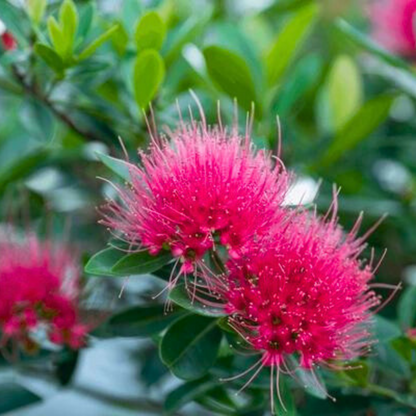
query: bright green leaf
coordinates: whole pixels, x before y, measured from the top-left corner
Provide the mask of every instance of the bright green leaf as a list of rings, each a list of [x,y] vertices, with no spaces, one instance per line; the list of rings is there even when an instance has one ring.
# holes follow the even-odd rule
[[[135,41],[138,51],[142,51],[146,49],[153,49],[160,50],[164,41],[166,33],[166,28],[165,24],[159,15],[159,14],[153,11],[150,11],[141,17],[137,24],[134,37]]]
[[[47,3],[47,0],[27,0],[27,11],[31,19],[35,26],[39,25],[44,15]]]
[[[165,365],[169,367],[173,374],[180,378],[187,380],[197,379],[205,375],[212,366],[216,360],[222,336],[221,330],[217,327],[217,321],[209,318],[197,315],[188,315],[178,320],[169,327],[160,344],[160,350],[161,358]]]
[[[151,305],[147,306],[135,306],[113,315],[105,325],[108,331],[115,336],[130,337],[147,337],[161,332],[169,325],[183,315],[183,311],[178,311],[166,313],[165,309],[163,305]]]
[[[139,54],[135,62],[133,76],[133,82],[136,101],[140,109],[146,109],[150,102],[155,96],[164,79],[165,73],[164,63],[162,58],[158,52],[154,50],[145,50]]]
[[[179,284],[170,292],[169,297],[173,302],[180,306],[197,314],[210,317],[222,317],[227,315],[220,307],[216,308],[207,306],[200,302],[192,298],[192,287],[189,288],[190,294],[183,284]],[[219,302],[215,297],[208,294],[203,297],[212,302]],[[200,297],[204,295],[199,294]]]
[[[413,286],[405,290],[400,299],[398,310],[398,316],[400,324],[403,330],[407,330],[416,326],[416,286]]]
[[[80,8],[80,13],[78,29],[77,34],[81,39],[85,39],[90,31],[96,12],[96,4],[92,2],[88,2],[84,7]]]
[[[122,258],[124,257],[125,253],[122,251],[112,247],[109,247],[97,253],[90,258],[85,267],[85,273],[93,275],[114,277],[119,276],[111,270],[114,265]]]
[[[345,153],[353,148],[366,138],[381,124],[385,121],[389,114],[390,108],[396,96],[391,95],[381,95],[365,103],[361,108],[340,131],[335,137],[320,163],[324,165],[329,165],[334,163]]]
[[[318,14],[319,9],[316,4],[310,4],[299,9],[294,15],[286,24],[274,41],[266,58],[267,77],[270,85],[274,85],[280,82],[281,78],[285,73],[297,52],[307,37],[312,28],[314,22]]]
[[[335,131],[339,131],[352,117],[358,110],[361,106],[363,98],[363,90],[361,76],[356,64],[352,58],[346,55],[340,55],[335,61],[328,76],[327,90],[331,115],[331,123]]]
[[[14,383],[5,383],[3,382],[0,386],[0,414],[11,412],[26,406],[32,405],[41,401],[42,398],[28,390],[24,387]]]
[[[81,61],[86,59],[93,55],[96,50],[101,46],[108,40],[109,40],[114,33],[119,29],[119,25],[115,24],[102,34],[83,50],[77,57],[78,61]]]
[[[172,257],[170,252],[165,252],[161,253],[156,256],[150,254],[146,251],[142,251],[137,253],[127,254],[116,263],[112,268],[112,272],[125,276],[129,275],[133,275],[150,274],[159,269],[171,261]]]
[[[236,98],[240,106],[250,112],[253,103],[257,102],[257,98],[253,78],[248,66],[244,59],[235,53],[217,46],[211,46],[204,49],[203,53],[205,58],[209,75],[213,82],[232,99]],[[256,109],[258,114],[262,112],[258,102]]]
[[[132,169],[126,161],[112,157],[108,155],[98,152],[96,152],[97,157],[113,172],[127,182],[131,182],[131,178],[130,171]]]
[[[54,17],[50,16],[47,21],[48,31],[49,36],[53,46],[58,55],[64,58],[65,51],[66,39],[65,41],[64,36],[60,26]]]
[[[66,52],[69,56],[72,52],[75,39],[75,35],[77,30],[78,24],[78,13],[75,5],[72,0],[64,0],[61,6],[60,11],[60,23],[62,30],[63,35],[66,43]]]

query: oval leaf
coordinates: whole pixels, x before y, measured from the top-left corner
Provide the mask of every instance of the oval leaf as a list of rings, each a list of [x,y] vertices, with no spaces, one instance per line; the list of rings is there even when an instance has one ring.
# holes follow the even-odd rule
[[[164,78],[165,72],[164,63],[162,58],[158,52],[154,50],[144,50],[137,58],[134,67],[133,79],[134,89],[136,101],[140,109],[146,109],[150,102],[156,94]]]
[[[150,254],[146,251],[140,252],[126,255],[122,258],[115,264],[111,270],[111,272],[121,275],[127,276],[128,275],[132,275],[149,274],[159,269],[163,266],[171,261],[172,257],[170,252],[163,252],[156,256]]]
[[[233,99],[236,98],[240,106],[245,110],[250,111],[253,103],[257,104],[256,109],[260,109],[257,101],[254,83],[252,75],[246,62],[237,54],[228,50],[215,46],[211,46],[204,49],[203,53],[205,58],[208,72],[211,79],[218,87]]]
[[[116,248],[109,247],[97,253],[89,259],[84,269],[85,273],[93,275],[115,277],[120,276],[112,271],[112,267],[122,258],[125,256],[125,253],[120,250],[114,249]]]
[[[151,11],[142,16],[137,25],[135,33],[135,40],[138,51],[142,51],[146,49],[153,49],[160,50],[163,44],[165,38],[166,32],[166,28],[165,24],[159,15],[159,14],[153,11]]]
[[[162,361],[169,367],[173,374],[180,378],[187,380],[191,380],[199,378],[205,375],[214,363],[217,357],[218,352],[222,336],[221,330],[218,328],[216,320],[211,319],[197,315],[190,315],[182,318],[169,327],[160,344],[160,352]]]
[[[400,324],[403,330],[407,330],[416,326],[416,287],[410,287],[401,296],[398,308],[398,316]]]

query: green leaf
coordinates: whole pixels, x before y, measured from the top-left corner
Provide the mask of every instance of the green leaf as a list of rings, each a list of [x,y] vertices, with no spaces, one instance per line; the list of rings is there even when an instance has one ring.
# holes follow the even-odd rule
[[[134,37],[135,41],[138,51],[142,51],[146,49],[153,49],[160,50],[164,41],[166,33],[166,28],[165,24],[159,15],[159,14],[153,11],[150,11],[141,17],[137,24]]]
[[[283,28],[274,41],[266,58],[267,79],[270,85],[274,85],[280,82],[281,78],[285,73],[296,54],[307,37],[312,28],[318,14],[319,9],[316,4],[310,4],[299,9]]]
[[[34,51],[48,66],[54,70],[57,74],[62,75],[64,71],[65,67],[64,63],[60,56],[50,47],[46,44],[36,43],[34,46]]]
[[[217,357],[218,352],[222,336],[221,330],[218,328],[216,320],[211,319],[197,315],[188,315],[175,322],[169,327],[160,344],[160,352],[162,360],[177,377],[187,380],[197,379],[205,375],[214,363]]]
[[[72,0],[64,0],[61,6],[60,11],[60,24],[62,29],[62,33],[66,44],[66,53],[69,57],[72,53],[73,47],[74,46],[75,36],[78,26],[78,13],[75,5]]]
[[[213,382],[207,378],[203,378],[203,379],[192,381],[181,385],[177,388],[170,392],[167,397],[164,406],[165,410],[170,413],[174,413],[187,404],[195,400],[200,396],[204,394],[215,386]]]
[[[250,111],[253,103],[257,104],[256,108],[257,114],[261,113],[260,103],[257,103],[257,99],[255,87],[252,75],[246,62],[240,56],[235,53],[217,46],[211,46],[204,49],[203,53],[205,58],[208,72],[211,79],[218,87],[233,99],[236,98],[240,106],[245,110]]]
[[[347,55],[341,55],[335,60],[328,77],[327,90],[328,92],[329,106],[331,114],[331,122],[335,131],[339,131],[352,117],[358,111],[361,106],[363,98],[363,92],[361,76],[354,60]]]
[[[150,274],[155,271],[159,269],[172,260],[171,252],[163,252],[155,256],[150,254],[146,251],[140,252],[126,255],[117,262],[112,268],[112,272],[125,276],[129,275],[133,275]]]
[[[182,307],[197,314],[210,317],[223,317],[228,315],[220,308],[216,308],[204,305],[204,304],[196,300],[192,300],[192,289],[190,288],[190,292],[189,294],[184,284],[179,284],[170,292],[169,297],[173,302]],[[209,301],[218,302],[218,300],[213,296],[205,295],[204,297]]]
[[[399,322],[403,330],[407,330],[416,326],[416,286],[413,286],[406,289],[402,295],[399,302],[398,309],[398,316]]]
[[[47,21],[48,31],[49,37],[55,50],[60,57],[65,58],[66,44],[63,33],[60,26],[54,17],[50,16]]]
[[[90,44],[77,56],[77,60],[80,61],[84,60],[88,58],[93,55],[98,48],[103,45],[106,41],[110,39],[113,34],[119,29],[119,25],[115,24],[97,38]]]
[[[164,62],[160,54],[154,50],[145,50],[139,54],[134,64],[133,81],[135,96],[136,101],[140,109],[146,109],[150,102],[155,96],[159,88],[163,81],[165,74]]]
[[[327,166],[336,162],[343,154],[352,149],[371,134],[381,124],[385,121],[389,114],[390,109],[395,97],[394,95],[381,95],[365,103],[361,108],[340,131],[335,137],[319,164]]]
[[[0,386],[0,414],[2,414],[10,412],[26,406],[32,405],[41,401],[42,399],[37,395],[28,390],[24,387],[14,383],[2,383]]]
[[[402,333],[399,327],[393,322],[378,315],[375,318],[375,337],[380,344],[387,343],[396,338],[401,337]]]
[[[27,0],[27,12],[35,26],[38,26],[42,19],[46,10],[47,0]]]
[[[26,17],[22,9],[17,7],[7,0],[0,0],[0,18],[6,27],[8,31],[10,31],[17,41],[20,47],[27,45],[28,30],[30,27],[30,23]]]
[[[163,305],[151,305],[147,306],[135,306],[113,315],[105,325],[106,329],[114,336],[131,337],[147,337],[161,332],[173,322],[183,315],[184,311],[178,311],[166,313],[165,309]]]
[[[109,168],[113,172],[123,179],[127,182],[131,182],[131,177],[130,173],[131,167],[126,161],[109,156],[100,152],[96,152],[97,157],[101,160],[101,162]]]
[[[87,274],[102,276],[118,277],[120,275],[113,272],[112,268],[120,259],[124,257],[125,253],[122,251],[115,248],[109,247],[97,253],[89,259],[84,269]]]

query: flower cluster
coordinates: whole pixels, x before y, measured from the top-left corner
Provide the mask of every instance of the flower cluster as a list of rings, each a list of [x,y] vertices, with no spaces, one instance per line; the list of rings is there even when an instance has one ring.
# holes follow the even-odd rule
[[[41,329],[45,330],[51,342],[77,349],[84,345],[87,326],[81,323],[77,306],[80,288],[79,283],[79,271],[73,258],[66,247],[51,241],[40,242],[33,234],[29,234],[21,241],[11,241],[7,238],[2,238],[0,245],[0,325],[3,336],[2,343],[6,344],[12,340],[20,345],[24,350],[30,350],[37,346],[33,336],[34,331]]]
[[[209,128],[203,123],[187,125],[182,123],[170,139],[153,137],[149,154],[141,154],[142,166],[130,165],[131,184],[118,188],[120,200],[111,200],[106,209],[104,224],[121,233],[123,240],[156,255],[162,250],[168,250],[184,264],[170,288],[182,274],[194,273],[194,279],[187,286],[191,299],[212,307],[217,307],[227,314],[229,324],[261,358],[244,375],[258,367],[250,380],[264,367],[271,367],[271,391],[274,385],[273,375],[276,370],[278,391],[280,372],[290,373],[294,364],[314,374],[314,365],[336,368],[336,360],[351,360],[367,351],[372,342],[370,326],[373,309],[380,304],[380,299],[370,287],[374,272],[372,261],[366,265],[359,258],[364,247],[365,237],[356,237],[362,217],[348,234],[338,225],[336,197],[326,217],[286,206],[284,202],[291,181],[280,160],[272,158],[270,154],[254,150],[248,134],[243,138],[234,131],[228,133],[222,126]],[[217,263],[214,270],[209,270],[207,265]]]
[[[262,152],[255,152],[248,136],[243,138],[234,131],[229,133],[220,127],[210,129],[203,124],[184,125],[172,134],[171,140],[154,138],[149,154],[141,153],[142,167],[130,164],[131,186],[120,190],[121,204],[114,201],[108,205],[104,224],[122,233],[124,239],[134,246],[142,246],[155,255],[165,249],[183,261],[182,273],[192,273],[205,254],[217,244],[227,247],[230,255],[235,258],[241,256],[243,247],[252,239],[268,230],[270,226],[278,220],[281,205],[288,185],[288,176],[279,163],[273,164],[269,154]]]
[[[414,25],[414,20],[416,12],[416,0],[376,0],[371,4],[370,11],[370,16],[373,28],[373,38],[392,52],[408,57],[416,56],[416,39]]]

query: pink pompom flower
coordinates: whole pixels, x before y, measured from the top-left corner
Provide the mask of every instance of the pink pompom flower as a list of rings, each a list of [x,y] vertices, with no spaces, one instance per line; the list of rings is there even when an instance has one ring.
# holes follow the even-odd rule
[[[376,41],[391,51],[400,55],[408,57],[416,56],[415,16],[416,14],[416,0],[374,0],[371,4],[369,13],[373,29],[373,36]]]
[[[104,224],[122,234],[122,239],[134,246],[143,248],[156,255],[162,250],[168,250],[183,264],[174,284],[181,274],[195,273],[199,266],[204,272],[203,256],[218,245],[228,248],[228,255],[235,258],[239,257],[248,241],[265,232],[277,220],[288,185],[288,176],[279,160],[273,160],[270,154],[264,151],[256,151],[251,142],[249,127],[244,138],[235,129],[228,131],[220,125],[208,128],[202,115],[203,122],[189,124],[181,123],[176,131],[169,134],[170,138],[152,136],[152,142],[148,153],[140,152],[141,166],[130,164],[131,185],[119,190],[120,201],[110,201],[105,210]]]
[[[37,345],[32,336],[36,330],[41,329],[45,330],[51,342],[60,345],[65,345],[73,349],[78,349],[84,345],[88,327],[80,322],[78,307],[78,301],[80,289],[79,282],[79,270],[74,258],[69,249],[63,245],[52,241],[41,241],[33,234],[27,234],[22,241],[16,241],[2,235],[0,246],[0,326],[3,334],[2,343],[4,347],[9,341],[17,342],[23,349],[28,350]]]
[[[271,368],[271,390],[272,410],[275,385],[280,401],[279,376],[283,374],[294,374],[297,367],[309,372],[317,388],[325,391],[315,374],[315,368],[320,366],[337,369],[336,361],[352,360],[366,353],[372,344],[371,323],[376,307],[380,307],[380,296],[376,295],[373,288],[390,286],[370,283],[378,266],[373,267],[373,258],[367,265],[358,259],[364,248],[365,239],[369,233],[362,237],[356,238],[362,216],[347,235],[337,223],[335,201],[331,219],[321,218],[315,214],[293,211],[287,215],[287,221],[273,228],[268,235],[250,243],[242,257],[228,260],[228,282],[218,278],[216,288],[197,286],[195,298],[211,307],[220,306],[229,316],[228,323],[246,343],[249,348],[261,355],[255,365],[241,374],[224,380],[233,380],[254,371],[244,388],[266,367]]]

